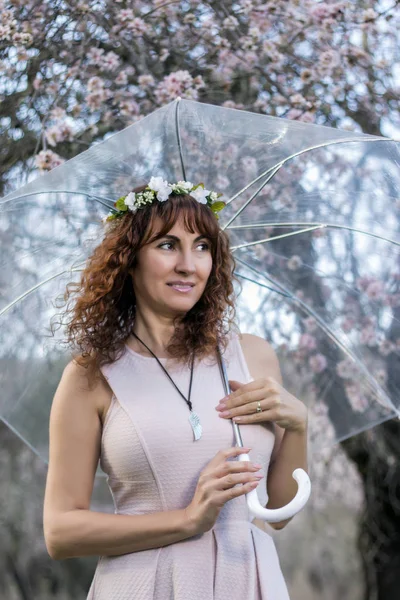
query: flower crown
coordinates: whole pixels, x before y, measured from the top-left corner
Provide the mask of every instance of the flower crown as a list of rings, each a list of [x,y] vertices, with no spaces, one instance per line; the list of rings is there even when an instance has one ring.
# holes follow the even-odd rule
[[[144,191],[135,193],[130,191],[126,196],[120,197],[114,204],[115,208],[107,216],[103,218],[103,222],[110,221],[124,215],[127,211],[136,212],[136,210],[148,204],[152,204],[155,199],[161,202],[166,201],[170,194],[178,195],[189,194],[195,199],[202,204],[208,204],[218,220],[218,212],[226,206],[225,202],[217,199],[224,194],[204,189],[204,184],[200,183],[194,187],[191,182],[185,181],[180,181],[174,184],[169,183],[161,177],[154,177],[153,175]]]

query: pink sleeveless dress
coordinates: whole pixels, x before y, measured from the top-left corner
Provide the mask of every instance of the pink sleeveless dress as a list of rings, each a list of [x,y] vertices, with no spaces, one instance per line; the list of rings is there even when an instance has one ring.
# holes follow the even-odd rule
[[[220,418],[215,407],[225,394],[219,364],[211,365],[211,360],[195,361],[191,397],[193,409],[199,416],[203,430],[201,439],[195,441],[189,421],[190,409],[154,358],[141,356],[127,346],[121,358],[103,367],[102,371],[114,393],[102,432],[100,466],[107,475],[107,482],[113,497],[116,514],[138,515],[184,508],[192,501],[200,473],[219,450],[236,446],[231,420]],[[253,524],[246,502],[246,496],[242,495],[227,502],[223,507],[214,526],[206,532],[167,546],[116,556],[100,556],[86,600],[290,600],[281,569],[273,538]],[[250,459],[263,465],[263,474],[267,473],[275,438],[272,424],[242,424],[240,428],[243,444],[251,447]],[[228,346],[223,356],[229,378],[244,383],[252,381],[237,334],[231,331]],[[179,389],[188,398],[190,368],[177,366],[167,369]],[[262,506],[268,502],[265,476],[256,488]],[[163,357],[160,361],[165,366],[167,359]]]

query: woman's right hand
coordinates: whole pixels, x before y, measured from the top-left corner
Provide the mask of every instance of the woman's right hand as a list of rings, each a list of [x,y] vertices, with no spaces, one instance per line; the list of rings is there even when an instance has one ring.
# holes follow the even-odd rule
[[[220,450],[201,472],[198,481],[196,489],[192,500],[185,510],[187,517],[197,534],[206,532],[214,526],[223,505],[228,501],[247,493],[256,487],[263,475],[256,475],[255,472],[261,470],[249,461],[227,461],[228,458],[247,453],[251,449],[236,446],[224,450]],[[233,487],[238,484],[244,484],[237,487]]]

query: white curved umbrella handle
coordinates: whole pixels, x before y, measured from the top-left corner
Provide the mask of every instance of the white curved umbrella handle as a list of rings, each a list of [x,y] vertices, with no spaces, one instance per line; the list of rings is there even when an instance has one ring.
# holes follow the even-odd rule
[[[299,468],[294,471],[292,475],[298,484],[298,490],[295,497],[285,506],[278,509],[267,509],[262,506],[259,501],[256,488],[246,494],[247,505],[252,515],[262,520],[272,522],[279,522],[290,518],[303,509],[310,496],[311,490],[311,483],[307,473],[303,469]],[[219,345],[217,345],[217,354],[226,396],[231,392],[226,368]],[[238,423],[232,420],[232,424],[237,445],[243,446],[240,430]],[[250,461],[250,457],[246,452],[238,456],[238,460],[243,461]]]
[[[259,501],[256,488],[246,494],[246,498],[248,507],[253,516],[262,520],[270,522],[279,522],[290,518],[302,510],[310,497],[311,489],[311,483],[308,475],[303,469],[299,468],[294,471],[292,475],[298,484],[298,490],[295,497],[286,505],[277,509],[268,509],[263,507]],[[249,455],[245,453],[238,456],[238,460],[243,461],[250,461]]]

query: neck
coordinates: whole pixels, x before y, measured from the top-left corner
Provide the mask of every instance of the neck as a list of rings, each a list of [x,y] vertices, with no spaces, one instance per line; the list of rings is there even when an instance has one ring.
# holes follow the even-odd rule
[[[175,330],[173,320],[159,315],[149,314],[144,313],[140,310],[136,310],[135,321],[131,331],[138,336],[150,349],[157,357],[167,357],[167,353],[166,349]],[[144,345],[133,335],[128,338],[129,344],[139,353],[152,356]]]

